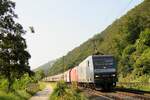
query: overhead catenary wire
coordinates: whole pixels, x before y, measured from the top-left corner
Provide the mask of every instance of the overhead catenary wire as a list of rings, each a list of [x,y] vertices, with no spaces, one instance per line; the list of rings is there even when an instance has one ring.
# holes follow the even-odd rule
[[[127,10],[130,5],[134,0],[132,0],[124,7],[122,7],[124,8],[120,10],[118,14],[116,14],[116,18],[119,18],[120,15]],[[107,16],[106,14],[106,19],[104,20],[108,20],[110,17],[109,13]]]
[[[124,7],[117,16],[116,18],[117,18],[124,12],[125,12],[130,5],[134,0],[132,0],[127,4],[128,5]],[[99,52],[96,44],[96,41],[93,41],[94,54],[98,54],[105,55],[101,52]],[[109,19],[109,16],[106,17]]]
[[[134,0],[131,0],[122,10],[118,13],[117,18],[119,18],[119,16],[127,10],[130,5]]]

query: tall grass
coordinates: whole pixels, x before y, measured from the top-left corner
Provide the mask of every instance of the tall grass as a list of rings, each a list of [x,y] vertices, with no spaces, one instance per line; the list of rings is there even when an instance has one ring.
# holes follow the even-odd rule
[[[12,93],[7,93],[3,91],[0,91],[0,100],[27,100],[32,96],[30,94],[25,91],[21,90],[22,91],[10,92]]]
[[[47,83],[43,82],[38,81],[40,82],[38,82],[39,86],[39,90],[42,90],[46,87]]]
[[[6,79],[0,78],[0,90],[3,91],[7,91],[8,83],[8,81]]]
[[[119,77],[119,82],[132,82],[130,83],[134,82],[132,83],[136,82],[139,83],[137,82],[141,82],[150,83],[150,75],[136,76],[135,76],[131,74],[127,75],[129,76],[122,78],[124,77]],[[122,85],[118,87],[120,87],[133,89],[145,91],[150,91],[150,86],[148,85],[141,84],[137,85],[131,85],[133,86],[127,85]]]
[[[59,81],[54,89],[53,93],[51,94],[49,99],[52,100],[87,100],[87,99],[83,93],[77,88],[77,84],[75,83],[72,84],[70,88],[64,81],[60,81],[60,83]]]
[[[51,82],[50,85],[53,89],[56,88],[57,84],[56,82]]]
[[[31,76],[30,78],[28,74],[26,74],[20,79],[16,79],[14,82],[12,88],[13,86],[13,91],[12,91],[8,93],[7,88],[8,90],[8,81],[2,77],[0,77],[0,100],[28,100],[31,96],[44,87],[44,84],[40,83],[41,84],[37,83],[36,82]]]

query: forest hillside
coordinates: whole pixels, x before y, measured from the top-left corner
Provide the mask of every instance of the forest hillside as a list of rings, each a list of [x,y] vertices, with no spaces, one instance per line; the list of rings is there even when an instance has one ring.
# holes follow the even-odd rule
[[[109,54],[114,55],[117,61],[117,65],[119,80],[122,81],[128,80],[137,81],[149,81],[150,71],[150,0],[143,0],[145,1],[131,10],[125,15],[115,21],[110,25],[102,32],[97,34],[79,46],[75,48],[66,55],[65,56],[58,59],[49,70],[49,75],[52,75],[57,74],[63,72],[65,67],[65,70],[69,69],[77,65],[88,56],[93,54],[95,51],[95,49],[102,54],[106,54],[105,55]]]

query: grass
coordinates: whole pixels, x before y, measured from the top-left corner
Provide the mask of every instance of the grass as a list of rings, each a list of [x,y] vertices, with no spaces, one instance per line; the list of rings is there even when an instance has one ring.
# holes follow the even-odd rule
[[[27,90],[16,90],[13,92],[8,93],[6,92],[2,89],[0,89],[0,100],[27,100],[38,91],[44,89],[47,83],[43,82],[39,82],[38,84],[34,83],[33,84],[29,84]]]
[[[30,94],[25,91],[21,90],[22,91],[18,91],[11,93],[7,93],[3,91],[0,91],[0,100],[27,100],[32,96]]]
[[[56,88],[57,84],[57,82],[50,82],[50,84],[53,89]]]
[[[43,82],[38,82],[39,86],[39,90],[42,90],[46,87],[47,83]]]
[[[135,90],[143,91],[150,92],[150,86],[146,85],[148,86],[144,85],[146,86],[142,85],[131,86],[129,85],[120,85],[116,87],[120,88],[124,88],[128,89]]]
[[[19,79],[14,80],[13,84],[12,85],[12,91],[8,93],[7,90],[8,92],[8,83],[7,79],[6,79],[2,77],[0,77],[0,100],[27,100],[33,95],[44,88],[45,88],[46,84],[47,83],[41,82],[36,83],[38,82],[36,81],[30,77],[28,76],[30,75],[26,74]]]
[[[57,83],[52,83],[53,86],[51,87],[54,87],[53,93],[50,95],[49,99],[52,100],[87,100],[86,96],[82,93],[83,92],[78,89],[76,84],[72,84],[70,88],[65,82],[61,81],[59,82],[56,84]]]

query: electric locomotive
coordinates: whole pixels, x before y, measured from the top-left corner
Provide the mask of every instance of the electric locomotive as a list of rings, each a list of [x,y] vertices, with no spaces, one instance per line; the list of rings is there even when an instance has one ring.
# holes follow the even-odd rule
[[[88,57],[85,60],[79,64],[79,66],[77,66],[78,83],[82,85],[83,84],[87,84],[91,86],[93,86],[97,89],[101,88],[104,89],[109,89],[115,86],[116,84],[116,69],[114,57],[110,55],[92,55]]]

